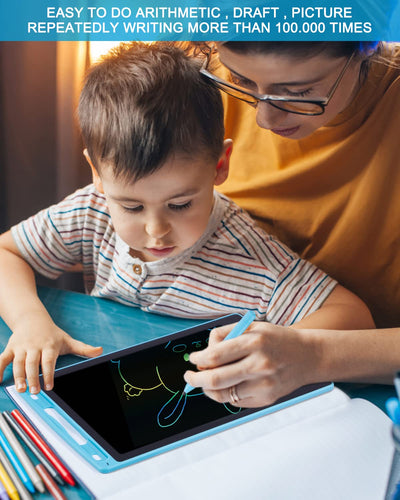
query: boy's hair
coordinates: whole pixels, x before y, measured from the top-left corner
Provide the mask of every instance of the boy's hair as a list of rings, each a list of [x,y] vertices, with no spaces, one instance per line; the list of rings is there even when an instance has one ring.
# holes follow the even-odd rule
[[[199,72],[203,60],[188,55],[175,44],[169,42],[135,43],[123,44],[111,51],[89,69],[79,101],[78,116],[83,138],[92,162],[99,172],[101,165],[111,166],[115,177],[122,177],[131,182],[153,173],[175,154],[204,157],[216,162],[223,151],[224,128],[222,100],[218,89],[207,83]]]

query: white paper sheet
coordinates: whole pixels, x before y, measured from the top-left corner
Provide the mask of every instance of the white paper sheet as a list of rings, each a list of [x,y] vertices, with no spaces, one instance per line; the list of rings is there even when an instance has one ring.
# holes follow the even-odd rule
[[[390,431],[391,423],[387,416],[373,404],[361,399],[351,400],[342,392],[336,388],[330,392],[247,423],[136,464],[108,474],[102,474],[96,471],[79,456],[19,398],[16,390],[11,394],[72,470],[99,499],[118,500],[140,498],[169,500],[242,499],[351,500],[380,500],[384,496],[393,450]]]

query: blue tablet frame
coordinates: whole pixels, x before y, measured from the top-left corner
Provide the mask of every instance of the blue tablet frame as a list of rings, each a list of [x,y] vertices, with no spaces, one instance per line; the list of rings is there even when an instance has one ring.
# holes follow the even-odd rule
[[[107,450],[45,392],[43,391],[36,395],[32,395],[27,392],[19,395],[32,409],[44,421],[81,456],[100,472],[105,473],[110,472],[187,444],[260,417],[332,390],[333,383],[321,383],[300,388],[285,398],[270,406],[257,410],[252,413],[237,417],[230,422],[214,426],[207,430],[199,432],[169,444],[160,446],[155,443],[154,449],[123,460],[118,460]],[[202,323],[194,327],[182,330],[136,346],[104,355],[97,358],[83,361],[71,366],[56,370],[56,376],[65,372],[78,370],[92,364],[96,364],[108,359],[122,356],[137,347],[141,348],[181,337],[197,331],[235,322],[241,319],[239,315],[234,314],[215,320]],[[9,396],[13,399],[12,393],[8,391]]]

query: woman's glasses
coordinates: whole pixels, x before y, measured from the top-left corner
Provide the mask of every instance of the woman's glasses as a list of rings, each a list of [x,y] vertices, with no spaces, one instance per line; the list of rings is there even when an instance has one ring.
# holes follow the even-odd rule
[[[325,98],[310,99],[304,98],[293,98],[281,96],[255,93],[226,81],[220,78],[207,70],[213,52],[209,51],[200,72],[207,78],[217,87],[221,90],[230,95],[245,102],[254,107],[260,102],[267,102],[272,106],[287,112],[303,115],[307,115],[312,116],[324,114],[325,109],[335,92],[354,56],[353,52],[342,69],[338,77],[332,86]]]

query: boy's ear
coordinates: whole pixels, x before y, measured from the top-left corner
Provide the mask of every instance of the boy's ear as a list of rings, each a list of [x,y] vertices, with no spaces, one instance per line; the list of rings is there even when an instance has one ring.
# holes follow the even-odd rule
[[[214,182],[214,185],[219,185],[223,183],[227,178],[229,173],[229,169],[230,157],[232,152],[233,142],[231,139],[226,139],[224,142],[223,152],[216,166],[216,174]]]
[[[96,169],[93,164],[88,152],[86,148],[85,148],[83,152],[84,155],[91,168],[92,173],[92,177],[93,183],[97,191],[103,194],[104,194],[104,192],[101,179]]]

